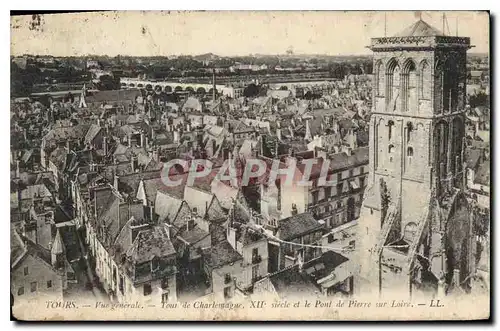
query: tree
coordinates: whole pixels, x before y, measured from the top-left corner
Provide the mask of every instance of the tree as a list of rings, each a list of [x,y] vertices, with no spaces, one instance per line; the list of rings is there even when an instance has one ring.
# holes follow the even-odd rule
[[[244,89],[243,94],[246,97],[254,97],[258,95],[260,90],[260,89],[256,84],[252,83],[251,83]]]
[[[103,75],[99,77],[99,82],[97,86],[99,90],[115,90],[120,88],[120,80],[119,78],[108,75]]]

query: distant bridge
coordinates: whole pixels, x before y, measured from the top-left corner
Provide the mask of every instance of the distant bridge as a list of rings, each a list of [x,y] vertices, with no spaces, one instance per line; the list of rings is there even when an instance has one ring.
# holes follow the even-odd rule
[[[186,83],[163,81],[145,80],[134,78],[120,78],[121,88],[143,88],[149,90],[161,91],[168,92],[181,92],[185,91],[187,92],[203,94],[207,93],[211,94],[213,90],[213,84],[201,83]],[[217,93],[223,94],[223,89],[227,88],[229,87],[225,85],[221,85],[217,84],[216,87]]]

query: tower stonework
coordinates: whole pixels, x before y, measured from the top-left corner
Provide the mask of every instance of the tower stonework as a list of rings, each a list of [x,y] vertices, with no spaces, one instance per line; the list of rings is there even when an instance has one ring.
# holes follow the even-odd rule
[[[370,47],[374,54],[374,85],[372,113],[370,120],[370,174],[359,221],[360,265],[357,289],[364,292],[372,290],[384,292],[399,291],[402,287],[411,294],[425,288],[449,292],[458,286],[466,289],[468,282],[466,278],[471,270],[471,226],[467,201],[463,193],[465,115],[466,53],[470,46],[470,38],[446,36],[420,19],[395,37],[373,38]]]

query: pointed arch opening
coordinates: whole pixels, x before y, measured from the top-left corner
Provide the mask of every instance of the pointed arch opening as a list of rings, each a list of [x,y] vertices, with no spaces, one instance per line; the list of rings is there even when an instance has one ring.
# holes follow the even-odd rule
[[[419,95],[421,99],[429,100],[431,97],[431,68],[426,60],[424,60],[420,63],[419,78]]]
[[[442,77],[442,95],[443,103],[442,101],[444,111],[449,112],[455,111],[457,106],[458,94],[458,71],[457,64],[454,57],[450,56],[444,64],[443,72]]]
[[[447,173],[448,169],[447,159],[448,153],[448,136],[449,132],[448,123],[444,121],[439,121],[436,125],[434,133],[434,143],[435,145],[434,152],[436,163],[437,168],[440,173],[440,177],[444,177]]]
[[[375,69],[376,76],[375,83],[375,90],[376,96],[383,97],[385,94],[385,75],[384,66],[383,62],[380,60],[376,62]]]
[[[386,75],[386,99],[388,104],[388,108],[393,111],[396,110],[397,105],[397,101],[399,97],[400,81],[400,67],[396,59],[392,58],[387,64]]]
[[[402,105],[403,111],[412,111],[416,108],[417,102],[417,72],[415,62],[411,59],[407,59],[403,65],[402,76],[402,82],[401,80],[402,88]]]

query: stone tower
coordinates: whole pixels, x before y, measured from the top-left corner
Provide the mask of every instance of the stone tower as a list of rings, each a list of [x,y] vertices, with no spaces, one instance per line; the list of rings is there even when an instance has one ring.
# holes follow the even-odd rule
[[[383,292],[399,291],[401,287],[411,293],[428,285],[433,288],[448,291],[461,283],[470,269],[470,247],[471,229],[467,201],[462,193],[464,179],[463,164],[466,79],[466,53],[470,46],[470,38],[446,36],[422,20],[418,21],[394,37],[373,38],[370,48],[374,53],[374,97],[370,122],[370,174],[359,221],[360,263],[358,289],[370,289]]]

